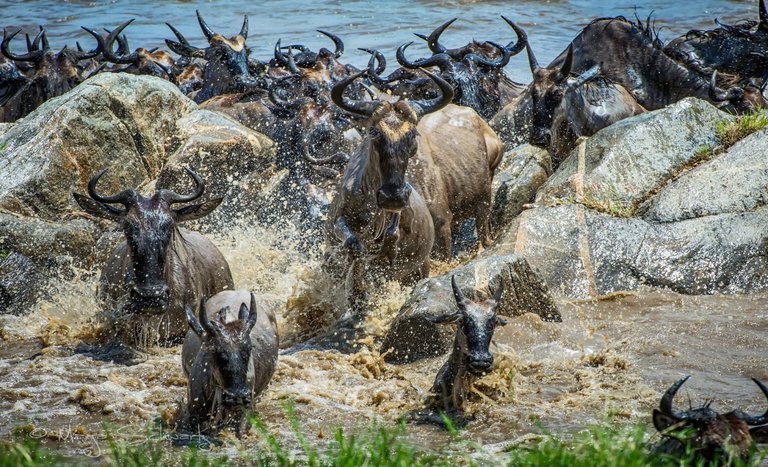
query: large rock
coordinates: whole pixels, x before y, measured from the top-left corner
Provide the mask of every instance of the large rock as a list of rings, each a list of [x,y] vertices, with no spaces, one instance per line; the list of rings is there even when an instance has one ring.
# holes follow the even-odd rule
[[[671,222],[728,213],[748,212],[768,204],[768,129],[764,129],[739,141],[724,154],[708,162],[704,163],[681,175],[675,182],[664,188],[642,208],[644,219],[655,222]]]
[[[544,184],[551,173],[551,158],[548,150],[525,144],[505,152],[501,165],[496,170],[493,181],[493,206],[491,219],[494,235],[504,228],[518,215],[523,211],[525,204],[533,201],[540,186]]]
[[[231,223],[234,219],[249,216],[255,207],[250,203],[254,196],[247,193],[251,184],[258,184],[274,163],[276,150],[274,143],[264,135],[242,125],[224,114],[207,110],[195,110],[176,121],[176,130],[168,146],[169,157],[156,183],[157,187],[171,188],[184,193],[193,190],[193,183],[183,167],[189,167],[201,176],[207,185],[204,199],[221,197],[225,200],[212,214],[203,219],[206,223],[216,225]]]
[[[693,98],[686,98],[666,108],[622,120],[600,131],[573,150],[570,155],[541,189],[537,196],[537,203],[551,204],[559,200],[583,196],[602,202],[611,201],[635,208],[666,183],[701,157],[701,153],[718,145],[717,127],[721,122],[733,119],[707,102]]]
[[[175,131],[175,121],[197,107],[172,84],[158,78],[115,73],[104,73],[93,77],[66,94],[48,101],[0,136],[0,162],[0,209],[14,213],[54,220],[75,207],[71,192],[85,192],[89,177],[102,168],[111,168],[99,188],[109,193],[128,186],[135,187],[156,176],[166,158],[166,144]]]
[[[536,275],[521,255],[501,255],[494,249],[486,251],[473,261],[446,274],[421,281],[400,311],[390,327],[381,348],[382,354],[386,354],[385,360],[391,363],[404,363],[427,357],[441,355],[450,349],[454,335],[449,326],[436,325],[428,318],[454,312],[456,304],[451,285],[451,276],[455,274],[457,283],[467,297],[476,301],[487,300],[498,287],[503,287],[503,292],[497,309],[499,314],[505,316],[517,316],[531,312],[548,321],[561,321],[560,313],[545,283]]]

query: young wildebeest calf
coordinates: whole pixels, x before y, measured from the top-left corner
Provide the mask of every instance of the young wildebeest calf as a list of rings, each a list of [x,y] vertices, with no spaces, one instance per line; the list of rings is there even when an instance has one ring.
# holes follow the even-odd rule
[[[431,391],[434,395],[432,404],[435,409],[442,411],[456,424],[463,424],[467,420],[460,414],[470,386],[475,379],[489,372],[493,363],[493,356],[490,352],[489,347],[496,326],[508,323],[497,316],[496,309],[503,290],[501,286],[496,290],[492,298],[480,304],[474,302],[465,297],[452,275],[451,283],[458,310],[454,313],[433,318],[433,323],[455,323],[457,327],[452,353],[436,375]],[[436,417],[434,413],[418,413],[415,418],[420,421],[442,424],[442,417]]]
[[[754,444],[768,442],[768,426],[759,426],[768,424],[768,411],[758,416],[751,416],[737,410],[720,415],[711,408],[709,404],[683,412],[675,412],[672,404],[675,394],[690,376],[686,376],[671,386],[662,397],[659,408],[653,410],[653,421],[655,428],[666,438],[655,448],[656,452],[677,455],[685,455],[687,446],[692,449],[696,458],[711,461],[735,457],[746,460],[754,449]],[[768,388],[754,377],[753,380],[768,399]]]
[[[215,431],[227,427],[233,427],[239,438],[244,421],[243,412],[251,410],[254,397],[259,395],[269,383],[276,367],[278,352],[278,340],[276,319],[273,311],[251,293],[244,291],[222,291],[201,304],[199,321],[190,307],[186,309],[187,320],[191,328],[185,339],[182,351],[182,364],[184,372],[188,379],[187,404],[182,425],[197,432]]]

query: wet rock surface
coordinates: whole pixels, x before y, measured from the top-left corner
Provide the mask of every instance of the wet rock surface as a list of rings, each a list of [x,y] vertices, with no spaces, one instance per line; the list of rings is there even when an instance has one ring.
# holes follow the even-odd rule
[[[532,312],[545,321],[561,321],[560,313],[545,283],[541,281],[521,255],[500,255],[493,250],[488,250],[476,259],[443,275],[429,278],[419,282],[391,325],[381,346],[386,361],[393,363],[405,363],[442,354],[449,350],[455,333],[450,327],[434,324],[429,318],[452,313],[457,309],[451,286],[451,276],[455,275],[457,283],[467,298],[477,302],[489,299],[498,287],[503,287],[503,292],[497,308],[498,314],[504,316],[518,316]]]
[[[544,184],[551,173],[551,158],[548,151],[528,144],[524,144],[513,149],[506,151],[500,165],[496,170],[493,181],[493,193],[492,228],[496,235],[502,230],[518,215],[523,211],[524,205],[533,201],[540,186]]]
[[[25,315],[35,311],[33,307],[38,297],[41,284],[41,277],[35,264],[28,257],[15,253],[11,253],[0,260],[0,314]]]

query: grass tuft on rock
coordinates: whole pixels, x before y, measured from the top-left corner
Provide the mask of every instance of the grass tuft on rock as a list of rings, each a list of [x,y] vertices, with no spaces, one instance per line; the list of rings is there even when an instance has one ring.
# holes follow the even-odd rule
[[[738,116],[733,121],[723,121],[717,124],[716,129],[717,135],[723,145],[726,149],[732,146],[737,142],[747,136],[768,126],[768,113],[762,110],[757,110],[752,112]]]

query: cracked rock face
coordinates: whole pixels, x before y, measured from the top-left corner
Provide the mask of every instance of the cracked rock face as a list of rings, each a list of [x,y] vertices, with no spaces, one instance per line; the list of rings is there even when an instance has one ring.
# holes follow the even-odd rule
[[[537,208],[525,211],[517,217],[495,248],[523,255],[552,289],[572,298],[587,298],[650,286],[667,288],[685,294],[748,293],[768,290],[768,161],[768,130],[762,130],[742,140],[724,152],[716,152],[702,161],[701,148],[714,148],[718,145],[716,124],[733,119],[701,100],[686,99],[664,109],[624,120],[599,132],[577,148],[538,192]]]

